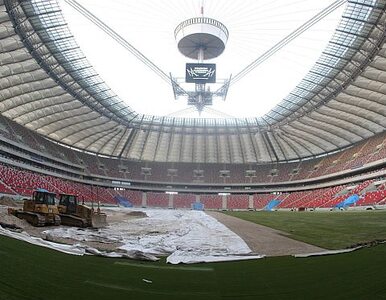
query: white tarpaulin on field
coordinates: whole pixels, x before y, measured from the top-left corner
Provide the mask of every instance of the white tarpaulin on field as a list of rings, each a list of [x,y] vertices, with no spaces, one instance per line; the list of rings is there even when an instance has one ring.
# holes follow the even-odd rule
[[[92,247],[88,247],[87,245],[78,244],[70,245],[57,243],[49,241],[36,237],[31,236],[26,232],[17,232],[6,229],[0,226],[0,235],[1,235],[13,238],[39,246],[49,248],[63,253],[82,256],[85,255],[94,255],[115,258],[125,258],[141,260],[156,261],[159,259],[151,254],[146,254],[139,251],[126,251],[114,252],[100,251]]]
[[[40,238],[34,237],[25,232],[16,232],[5,229],[4,228],[0,226],[0,235],[1,235],[13,238],[30,243],[36,245],[48,248],[59,251],[65,253],[75,255],[83,255],[85,254],[85,250],[82,246],[75,244],[77,245],[66,245],[52,242],[44,240]]]
[[[169,255],[167,261],[172,264],[231,260],[252,259],[257,259],[264,256],[246,256],[252,251],[241,238],[215,219],[201,211],[166,210],[162,209],[146,209],[145,211],[148,217],[124,220],[117,222],[111,223],[105,228],[97,229],[83,229],[72,227],[62,227],[44,231],[47,235],[73,239],[80,242],[85,241],[109,243],[122,243],[120,250],[126,252],[136,251],[151,255]],[[111,209],[111,213],[118,212],[135,210],[127,208]]]

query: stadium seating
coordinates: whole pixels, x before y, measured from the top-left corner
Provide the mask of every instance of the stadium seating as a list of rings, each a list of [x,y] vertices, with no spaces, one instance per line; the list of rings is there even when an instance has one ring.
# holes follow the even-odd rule
[[[38,153],[45,153],[61,159],[67,160],[72,163],[84,165],[88,175],[105,176],[119,179],[155,181],[160,182],[172,182],[193,183],[197,182],[212,183],[250,183],[281,182],[315,178],[346,170],[356,169],[366,163],[386,158],[386,133],[379,134],[370,139],[357,144],[344,151],[320,158],[311,159],[298,162],[270,164],[264,164],[252,166],[240,164],[226,165],[211,163],[202,164],[186,163],[168,163],[146,162],[112,159],[81,152],[50,142],[39,135],[3,117],[0,117],[0,136],[29,147]],[[223,177],[219,175],[221,170],[229,170],[229,177]],[[144,167],[150,169],[151,175],[144,175],[142,171]],[[202,170],[202,176],[198,177],[194,175],[194,170]],[[176,169],[176,175],[170,176],[167,169]],[[256,173],[247,175],[246,170],[255,170]]]
[[[127,190],[124,189],[120,190],[115,190],[114,193],[116,195],[120,195],[124,197],[130,201],[135,207],[141,207],[142,205],[142,193],[141,191],[131,190]]]
[[[176,208],[191,209],[194,202],[195,202],[196,196],[193,194],[175,194],[177,195],[173,195],[173,207]]]
[[[277,205],[279,205],[281,201],[278,199],[274,199],[270,201],[269,202],[264,208],[264,210],[271,211],[275,209],[276,209]]]
[[[263,209],[269,202],[275,198],[275,195],[271,194],[254,194],[253,197],[253,208],[258,209]]]
[[[10,152],[0,154],[8,159],[22,163],[33,164],[34,168],[47,169],[59,175],[55,177],[32,172],[0,163],[0,193],[9,194],[18,194],[22,196],[30,196],[33,190],[37,188],[43,188],[58,193],[68,193],[77,194],[87,201],[100,201],[106,204],[117,204],[113,196],[120,195],[131,200],[135,206],[142,206],[142,192],[122,189],[117,190],[92,186],[59,178],[65,171],[55,166],[56,162],[47,158],[53,156],[60,159],[65,167],[65,161],[85,166],[86,176],[98,176],[115,178],[119,180],[138,180],[151,182],[212,183],[248,184],[269,182],[276,183],[316,178],[347,170],[356,169],[367,163],[386,158],[386,133],[382,133],[340,152],[322,157],[289,163],[284,163],[253,165],[234,164],[226,165],[215,163],[198,164],[190,163],[165,163],[132,161],[100,157],[56,144],[25,128],[3,117],[0,117],[0,138],[11,140],[24,147],[20,149],[9,144]],[[339,185],[334,187],[278,194],[253,194],[253,209],[263,209],[273,198],[281,201],[276,207],[280,209],[301,208],[324,208],[333,207],[352,195],[358,194],[360,198],[355,205],[369,205],[384,201],[384,184],[377,188],[368,190],[374,181],[365,181],[352,187],[345,185]],[[226,196],[226,208],[231,209],[249,209],[249,195],[232,195]],[[168,207],[170,202],[168,194],[148,192],[147,197],[147,206],[156,207]],[[206,209],[223,209],[223,197],[215,194],[203,194],[200,201]],[[173,208],[191,208],[196,199],[196,195],[190,194],[173,195]],[[39,157],[40,153],[48,156],[36,162],[24,159],[23,155],[29,157]],[[147,174],[143,172],[144,167],[151,171]],[[228,171],[226,176],[220,176],[224,170]],[[45,161],[50,162],[49,166],[45,165]],[[79,178],[78,174],[70,175]],[[69,163],[68,170],[73,167]],[[177,170],[170,173],[170,169]]]
[[[379,204],[385,200],[386,198],[386,190],[376,190],[378,191],[373,191],[365,193],[356,203],[356,206],[360,206],[373,205]]]
[[[22,196],[30,196],[35,189],[39,188],[43,188],[56,193],[66,193],[79,195],[80,198],[88,202],[100,202],[104,204],[116,205],[117,203],[115,196],[121,196],[126,198],[136,207],[142,206],[142,192],[140,191],[121,189],[114,189],[88,185],[71,181],[61,179],[57,177],[35,173],[18,168],[0,164],[0,193],[13,195],[18,194]],[[373,187],[374,180],[367,180],[354,186],[340,185],[329,188],[316,189],[312,190],[277,194],[253,194],[253,209],[262,209],[268,205],[272,200],[279,200],[275,208],[282,209],[313,208],[332,208],[353,195],[361,195],[357,203],[349,205],[362,206],[375,205],[386,201],[386,184],[384,183],[377,187]],[[173,207],[178,208],[191,209],[196,200],[196,194],[181,194],[171,195],[164,193],[147,192],[147,206],[165,208],[169,207],[169,197],[173,197]],[[244,210],[249,209],[249,195],[245,194],[232,194],[225,196],[227,209],[240,209]],[[215,194],[203,194],[199,196],[205,209],[223,209],[223,196]],[[366,191],[370,185],[373,190]]]
[[[75,194],[86,201],[99,201],[106,204],[117,204],[112,195],[110,189],[94,187],[79,183],[66,181],[56,177],[31,172],[0,164],[0,180],[6,185],[4,191],[4,192],[9,191],[11,195],[15,193],[13,191],[22,196],[31,196],[33,191],[39,187],[58,194],[61,193]]]
[[[294,192],[283,196],[283,199],[280,204],[278,204],[277,208],[289,208],[300,207],[298,206],[304,207],[305,205],[306,199],[305,197],[310,194],[310,191],[302,191],[298,192]]]
[[[2,194],[15,195],[16,193],[7,186],[0,182],[0,194]]]
[[[204,209],[222,209],[222,196],[216,195],[201,195],[200,198],[200,202],[203,203],[204,207]]]
[[[227,209],[231,209],[229,210],[236,209],[248,209],[249,202],[249,198],[248,195],[231,195],[227,196]]]
[[[147,195],[147,207],[154,207],[163,208],[167,208],[169,204],[169,195],[165,193],[160,193],[148,192]]]

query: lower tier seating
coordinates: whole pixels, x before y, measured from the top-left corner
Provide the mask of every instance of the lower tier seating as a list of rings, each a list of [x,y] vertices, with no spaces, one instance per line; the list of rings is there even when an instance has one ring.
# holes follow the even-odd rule
[[[278,205],[273,209],[322,208],[332,208],[355,194],[360,199],[349,205],[360,206],[386,204],[386,183],[374,186],[374,180],[369,180],[350,186],[342,185],[326,188],[286,193],[267,193],[250,195],[244,194],[219,195],[215,194],[168,194],[160,192],[147,192],[128,190],[122,188],[116,189],[89,185],[62,179],[58,177],[51,176],[25,170],[0,163],[0,194],[17,195],[28,198],[36,188],[42,188],[58,194],[62,193],[75,194],[87,202],[99,202],[103,204],[117,205],[116,196],[127,198],[133,206],[138,207],[145,205],[151,207],[191,209],[196,201],[203,204],[204,209],[228,209],[232,210],[237,209],[264,209],[271,201],[277,200]]]

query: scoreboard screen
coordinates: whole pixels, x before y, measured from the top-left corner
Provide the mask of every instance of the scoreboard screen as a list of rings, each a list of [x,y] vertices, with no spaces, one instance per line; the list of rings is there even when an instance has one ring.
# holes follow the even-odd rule
[[[185,77],[186,83],[196,83],[200,84],[209,83],[216,83],[216,64],[191,63],[187,63],[186,66],[186,72]]]

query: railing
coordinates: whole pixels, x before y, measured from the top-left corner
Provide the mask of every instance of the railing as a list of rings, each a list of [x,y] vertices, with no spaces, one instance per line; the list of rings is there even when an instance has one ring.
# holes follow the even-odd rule
[[[218,21],[214,19],[205,17],[195,17],[197,18],[192,18],[184,21],[179,24],[176,28],[174,32],[175,37],[176,37],[179,31],[184,28],[191,25],[198,24],[206,24],[211,25],[217,27],[225,33],[227,39],[229,36],[229,32],[225,25]]]

